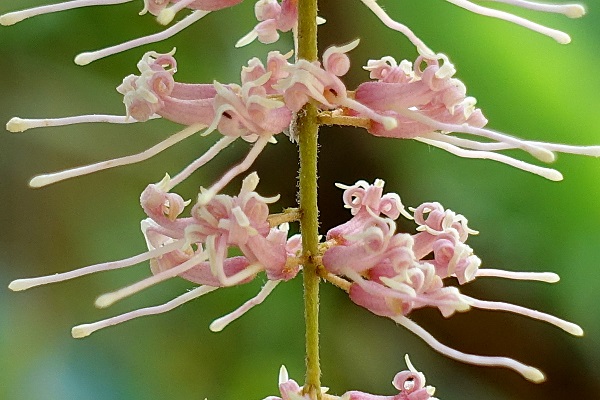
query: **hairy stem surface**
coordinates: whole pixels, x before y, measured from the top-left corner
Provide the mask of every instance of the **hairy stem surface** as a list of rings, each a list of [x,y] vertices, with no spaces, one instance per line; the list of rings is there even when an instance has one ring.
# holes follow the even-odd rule
[[[319,278],[313,256],[318,255],[318,226],[317,187],[317,141],[318,133],[317,110],[315,105],[308,103],[297,115],[296,124],[299,146],[300,169],[299,174],[299,199],[301,214],[300,224],[304,254],[307,261],[303,267],[304,298],[306,334],[306,373],[304,391],[313,399],[321,399],[320,376],[318,322],[319,292]],[[317,10],[317,0],[299,0],[298,5],[299,10],[298,33],[298,58],[313,61],[317,59],[317,28],[316,24]]]

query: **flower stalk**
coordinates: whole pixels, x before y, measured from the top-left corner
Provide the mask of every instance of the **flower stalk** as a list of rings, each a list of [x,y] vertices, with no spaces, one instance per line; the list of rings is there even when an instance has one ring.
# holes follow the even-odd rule
[[[318,230],[317,181],[317,145],[318,133],[317,108],[312,102],[308,102],[297,114],[295,124],[296,134],[298,138],[300,163],[299,180],[299,204],[301,212],[300,225],[304,255],[306,262],[303,267],[304,302],[305,310],[306,336],[306,372],[304,392],[314,399],[321,399],[320,379],[318,313],[319,307],[319,283],[320,279],[317,272],[317,265],[312,257],[318,254],[319,235]],[[317,0],[298,0],[297,57],[311,62],[317,60]]]

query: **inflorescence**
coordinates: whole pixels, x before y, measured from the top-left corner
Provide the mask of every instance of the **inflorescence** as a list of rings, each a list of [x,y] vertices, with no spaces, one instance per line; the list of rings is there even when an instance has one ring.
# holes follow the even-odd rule
[[[238,175],[246,174],[266,145],[275,144],[279,132],[296,139],[289,128],[296,114],[308,103],[317,104],[320,124],[362,127],[371,135],[416,140],[462,157],[491,159],[555,181],[562,180],[561,172],[506,155],[503,150],[519,149],[548,164],[560,152],[600,157],[600,146],[575,146],[524,140],[487,128],[488,121],[456,75],[457,71],[447,56],[433,51],[407,27],[395,21],[373,0],[361,0],[385,25],[405,35],[420,53],[415,61],[397,61],[391,56],[367,62],[370,79],[350,91],[341,79],[351,68],[347,53],[360,44],[358,40],[325,50],[320,61],[292,60],[293,53],[270,52],[264,62],[253,57],[241,71],[240,83],[182,83],[174,80],[178,67],[173,51],[169,53],[146,52],[138,64],[138,74],[126,76],[116,90],[123,95],[124,115],[89,115],[47,119],[12,118],[7,124],[8,131],[21,132],[34,128],[86,123],[140,123],[163,117],[184,128],[143,152],[58,172],[38,175],[29,182],[33,188],[111,168],[143,161],[197,133],[206,136],[217,131],[221,136],[207,151],[181,171],[146,187],[139,200],[147,217],[140,224],[149,251],[128,258],[43,277],[14,280],[9,287],[17,291],[97,272],[122,268],[149,261],[152,276],[98,298],[95,306],[106,308],[117,301],[170,278],[180,277],[200,286],[164,304],[136,310],[101,321],[74,327],[71,334],[79,339],[99,330],[137,317],[165,312],[219,288],[244,284],[264,273],[267,282],[256,296],[209,326],[217,332],[265,299],[280,282],[295,278],[305,262],[300,235],[288,236],[289,224],[298,220],[302,211],[294,208],[275,215],[269,208],[279,197],[265,197],[257,193],[258,174],[247,174],[236,197],[220,193]],[[463,294],[450,281],[463,285],[482,277],[558,282],[557,274],[513,272],[486,268],[465,241],[477,232],[468,227],[466,218],[433,201],[406,209],[396,193],[383,194],[383,180],[369,184],[363,180],[342,188],[344,205],[352,212],[350,220],[328,231],[316,256],[320,276],[346,291],[353,302],[375,314],[388,317],[423,339],[429,346],[448,357],[472,364],[511,368],[535,383],[545,379],[540,370],[506,357],[490,357],[467,354],[444,345],[409,318],[413,310],[426,307],[437,308],[444,317],[473,308],[507,311],[550,323],[573,335],[582,336],[581,327],[548,314],[508,303],[476,299]],[[104,49],[78,55],[74,61],[82,66],[105,56],[169,38],[211,12],[236,5],[242,0],[145,0],[141,14],[151,13],[161,25],[170,25],[178,12],[188,14],[161,32]],[[236,43],[239,47],[257,39],[265,44],[277,41],[281,33],[292,31],[297,42],[298,0],[259,0],[254,7],[258,25]],[[251,144],[247,157],[206,188],[201,187],[193,206],[171,190],[239,138]],[[463,0],[447,1],[477,14],[502,19],[554,38],[558,43],[569,43],[568,35],[517,16]],[[1,15],[0,24],[11,25],[31,17],[79,7],[125,3],[131,0],[76,0]],[[389,399],[433,399],[433,391],[407,359],[410,370],[397,374],[393,381],[400,394]],[[509,5],[578,18],[586,12],[580,4],[552,5],[519,0],[495,0]],[[299,387],[282,367],[280,388],[283,399],[304,399]],[[349,392],[340,397],[323,394],[323,398],[355,400],[382,398],[360,392]],[[415,233],[397,232],[396,221],[400,216],[417,224]],[[233,247],[242,255],[228,256]]]

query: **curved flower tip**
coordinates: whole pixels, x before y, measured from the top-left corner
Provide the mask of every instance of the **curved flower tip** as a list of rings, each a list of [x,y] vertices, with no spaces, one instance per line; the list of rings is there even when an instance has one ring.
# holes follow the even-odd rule
[[[23,15],[23,13],[19,12],[12,12],[0,16],[0,25],[7,26],[9,26],[17,23],[28,17]]]
[[[27,124],[27,121],[17,117],[13,117],[7,122],[6,127],[7,131],[14,133],[24,132],[26,130],[30,128],[29,124]]]
[[[528,380],[534,383],[540,383],[545,382],[546,378],[543,372],[538,369],[534,367],[528,367],[522,371],[523,376]]]
[[[332,73],[337,76],[343,76],[349,71],[350,65],[350,61],[346,53],[352,50],[358,46],[361,39],[357,39],[347,44],[339,47],[335,46],[332,46],[325,50],[322,57],[325,70]]]
[[[22,291],[30,288],[34,286],[36,286],[30,282],[32,280],[28,279],[18,279],[9,283],[8,288],[13,291]]]
[[[433,386],[425,386],[425,376],[420,372],[416,370],[410,361],[408,354],[404,357],[409,370],[405,370],[397,373],[392,381],[392,385],[400,392],[394,396],[387,396],[375,395],[358,391],[350,391],[341,396],[339,400],[438,400],[434,397],[435,389]]]
[[[172,9],[175,7],[169,7],[160,11],[156,19],[159,24],[163,25],[167,25],[172,22],[177,12],[177,10]]]
[[[175,48],[170,53],[162,54],[154,52],[149,52],[145,53],[137,65],[140,72],[140,76],[130,75],[123,79],[122,84],[117,87],[117,91],[124,96],[123,101],[126,107],[127,115],[132,117],[139,121],[147,121],[151,116],[160,111],[165,107],[165,103],[175,88],[175,83],[173,76],[177,70],[177,64],[173,56]]]
[[[259,22],[254,29],[239,40],[234,47],[242,47],[252,42],[257,39],[264,44],[268,44],[276,42],[280,37],[279,32],[287,32],[291,30],[296,26],[298,18],[298,6],[296,0],[283,0],[279,2],[276,0],[259,0],[255,5],[255,16]]]
[[[582,5],[577,4],[574,4],[570,5],[565,5],[565,10],[564,15],[565,15],[570,18],[578,18],[582,17],[587,13],[586,8]]]
[[[283,365],[280,367],[278,383],[281,385],[283,383],[289,380],[289,375],[285,365]]]
[[[156,221],[160,221],[166,218],[171,222],[175,221],[187,205],[191,204],[191,200],[184,201],[182,197],[174,193],[168,193],[171,187],[171,178],[167,173],[164,178],[158,184],[150,184],[142,193],[140,197],[140,203],[147,215]]]
[[[418,371],[411,362],[408,354],[405,354],[405,360],[406,364],[409,369],[408,371],[402,371],[396,374],[392,382],[393,386],[400,391],[400,393],[405,395],[407,400],[426,400],[430,399],[432,400],[436,399],[432,397],[435,393],[435,387],[431,386],[425,386],[426,381],[424,374]]]
[[[410,220],[414,219],[406,210],[400,199],[399,195],[395,193],[388,193],[383,196],[383,188],[386,182],[381,179],[376,179],[372,185],[363,180],[359,180],[355,184],[350,186],[336,182],[336,186],[344,190],[343,197],[344,207],[351,210],[352,215],[357,215],[361,213],[366,213],[378,215],[382,214],[394,220],[395,220],[401,215]]]

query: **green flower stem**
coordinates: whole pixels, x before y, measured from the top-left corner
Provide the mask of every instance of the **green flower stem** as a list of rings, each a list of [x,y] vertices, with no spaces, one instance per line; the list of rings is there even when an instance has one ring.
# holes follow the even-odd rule
[[[299,204],[301,212],[300,225],[304,254],[306,261],[303,267],[304,299],[306,334],[306,372],[304,392],[310,395],[311,399],[321,399],[320,378],[318,316],[319,300],[319,283],[320,279],[317,273],[317,266],[312,257],[318,255],[318,230],[317,181],[317,144],[318,132],[317,109],[314,104],[309,103],[298,113],[295,124],[297,131],[299,146],[300,169],[299,174]],[[299,15],[298,26],[298,58],[314,62],[317,58],[317,28],[316,24],[317,10],[317,0],[298,0]]]

